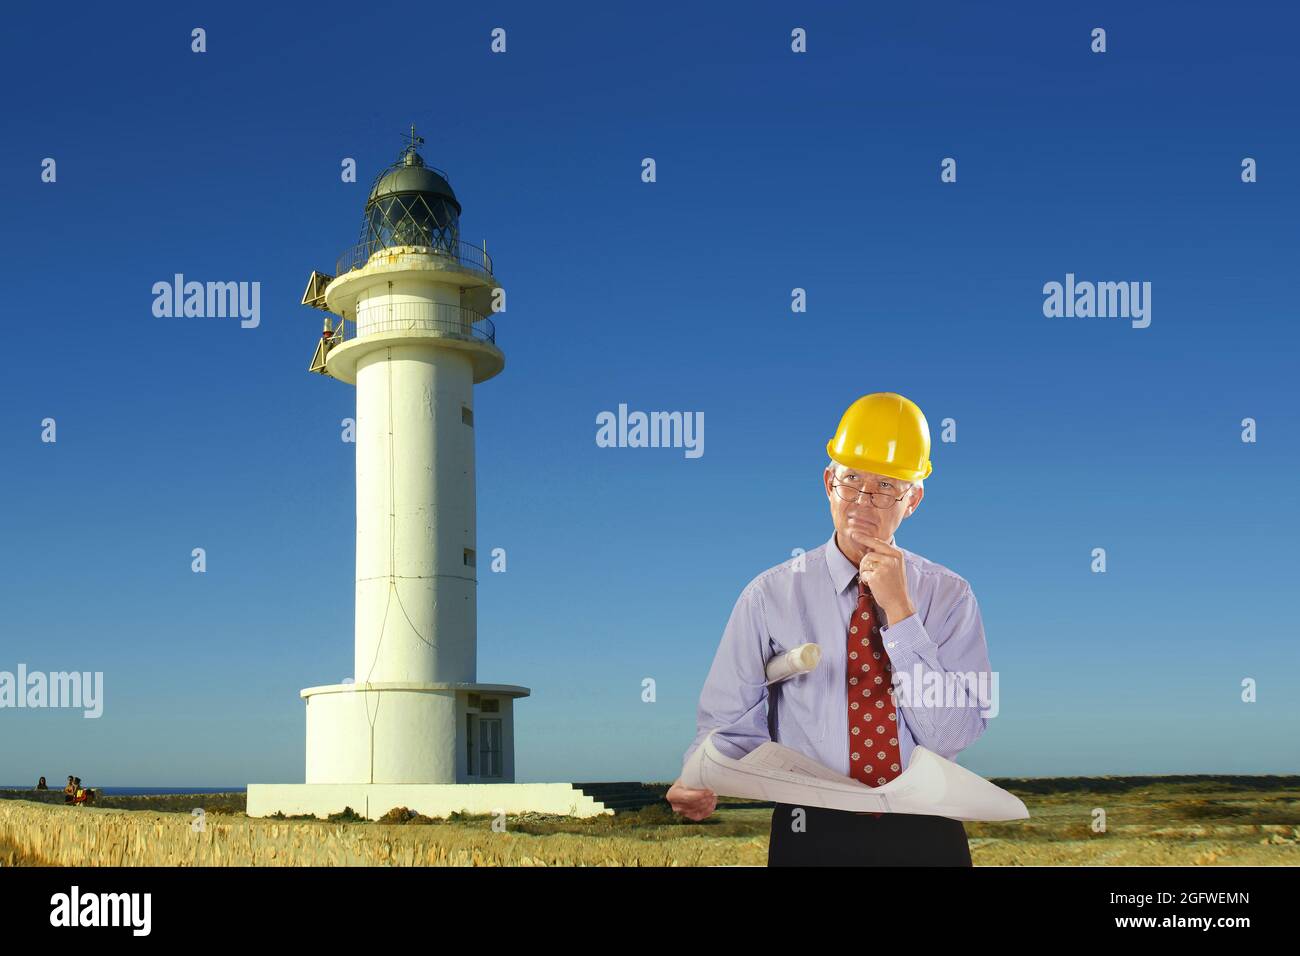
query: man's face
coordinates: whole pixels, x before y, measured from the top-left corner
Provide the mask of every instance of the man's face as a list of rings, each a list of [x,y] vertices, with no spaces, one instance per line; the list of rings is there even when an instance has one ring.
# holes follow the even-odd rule
[[[885,476],[840,466],[824,470],[824,484],[836,531],[851,538],[853,534],[865,535],[888,542],[904,518],[910,515],[920,503],[924,490],[909,483]],[[874,493],[857,495],[858,490]]]

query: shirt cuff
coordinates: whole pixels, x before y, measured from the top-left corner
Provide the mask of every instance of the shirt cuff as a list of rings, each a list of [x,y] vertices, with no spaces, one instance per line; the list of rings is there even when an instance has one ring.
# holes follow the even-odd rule
[[[914,653],[921,647],[932,642],[921,621],[918,613],[913,613],[899,623],[881,627],[881,638],[885,649],[892,659],[897,655]]]

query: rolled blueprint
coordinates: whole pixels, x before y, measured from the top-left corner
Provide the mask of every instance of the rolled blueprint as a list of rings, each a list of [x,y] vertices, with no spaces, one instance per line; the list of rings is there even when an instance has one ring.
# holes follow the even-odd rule
[[[804,643],[785,653],[771,659],[765,667],[769,685],[799,674],[811,671],[818,665],[821,657],[820,647],[814,643]]]

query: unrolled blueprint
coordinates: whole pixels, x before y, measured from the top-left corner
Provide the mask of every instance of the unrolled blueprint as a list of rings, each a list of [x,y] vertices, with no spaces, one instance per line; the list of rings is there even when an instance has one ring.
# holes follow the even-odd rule
[[[708,789],[720,795],[860,812],[880,812],[936,815],[964,821],[997,821],[1029,818],[1028,810],[1020,799],[969,770],[919,745],[912,750],[907,768],[893,780],[874,788],[828,769],[802,753],[774,742],[765,742],[739,760],[724,756],[715,745],[711,731],[682,769],[681,784],[688,788]]]

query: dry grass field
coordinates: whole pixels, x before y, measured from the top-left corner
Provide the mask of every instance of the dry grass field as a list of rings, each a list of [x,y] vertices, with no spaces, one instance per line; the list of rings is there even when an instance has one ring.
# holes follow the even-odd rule
[[[587,820],[526,814],[508,819],[505,832],[494,832],[490,816],[458,816],[440,821],[394,813],[388,821],[281,819],[250,819],[243,814],[243,794],[104,798],[96,808],[64,807],[59,800],[30,801],[31,793],[3,792],[0,801],[0,865],[625,865],[657,866],[765,865],[771,810],[747,801],[725,799],[711,819],[696,824],[674,815],[666,804]],[[1300,777],[1207,777],[1073,778],[995,781],[1024,799],[1032,817],[1024,822],[966,824],[975,865],[1227,865],[1300,866]],[[202,832],[196,831],[190,811],[197,806],[206,811]],[[1093,831],[1095,810],[1105,810],[1105,832]]]

